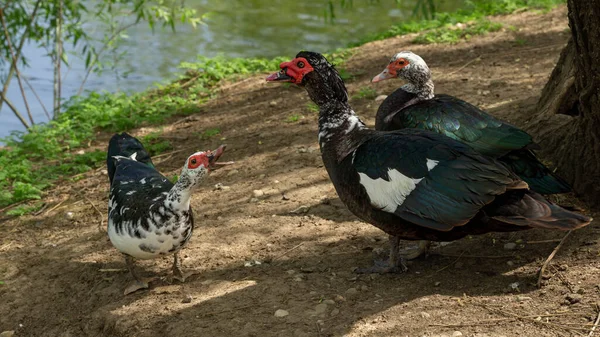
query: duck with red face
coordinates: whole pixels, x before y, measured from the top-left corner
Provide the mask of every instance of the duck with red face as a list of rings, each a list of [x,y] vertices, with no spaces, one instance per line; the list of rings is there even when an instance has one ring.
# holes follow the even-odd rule
[[[366,222],[380,228],[390,236],[390,257],[388,262],[361,271],[372,272],[388,272],[406,270],[398,253],[399,239],[416,240],[453,241],[468,235],[499,231],[515,231],[533,228],[568,230],[585,226],[592,220],[588,217],[565,209],[548,201],[538,194],[528,190],[527,184],[503,164],[474,150],[469,146],[444,135],[421,129],[405,129],[389,132],[368,129],[349,105],[347,90],[338,72],[320,53],[300,52],[292,61],[280,63],[280,71],[267,77],[268,82],[290,82],[304,87],[313,101],[319,106],[319,142],[324,165],[340,199],[351,212]]]
[[[108,207],[108,235],[113,246],[124,254],[127,266],[134,279],[126,288],[124,292],[126,294],[148,287],[148,281],[139,277],[134,268],[134,259],[149,259],[164,255],[174,255],[173,277],[182,281],[186,279],[180,267],[178,253],[191,237],[194,226],[193,214],[190,204],[192,194],[215,166],[225,149],[224,144],[213,151],[196,152],[187,158],[178,181],[174,184],[168,179],[156,170],[149,155],[140,142],[126,133],[113,135],[109,143],[107,165],[110,182],[110,191]]]

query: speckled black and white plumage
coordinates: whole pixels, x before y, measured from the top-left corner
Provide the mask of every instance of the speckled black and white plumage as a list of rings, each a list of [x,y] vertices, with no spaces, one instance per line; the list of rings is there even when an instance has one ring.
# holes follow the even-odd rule
[[[117,157],[116,172],[111,187],[109,201],[109,215],[108,234],[114,246],[123,253],[139,259],[150,259],[162,254],[170,254],[179,250],[191,237],[193,229],[193,215],[189,202],[189,195],[184,195],[184,190],[190,185],[187,177],[179,181],[177,187],[153,168],[129,158]]]
[[[404,51],[394,55],[385,70],[374,78],[374,82],[396,77],[403,79],[407,82],[388,96],[379,107],[376,116],[376,130],[387,131],[414,128],[433,131],[467,144],[480,153],[497,158],[528,183],[532,190],[544,194],[565,193],[571,190],[569,184],[542,164],[531,150],[540,147],[533,142],[532,137],[524,131],[492,116],[484,111],[458,98],[442,94],[434,95],[434,85],[429,67],[420,56],[408,51]]]
[[[209,152],[198,152],[190,156],[186,161],[178,181],[174,184],[155,169],[149,156],[139,141],[125,133],[114,135],[109,144],[107,164],[111,185],[108,206],[108,235],[113,246],[127,256],[128,266],[134,277],[140,283],[139,287],[148,287],[136,275],[133,269],[132,259],[148,259],[167,254],[174,254],[174,273],[181,274],[176,254],[191,238],[194,226],[193,214],[190,203],[193,190],[209,172],[210,163],[218,158],[222,152],[222,146],[213,154]],[[144,161],[137,161],[140,157]]]
[[[343,81],[335,69],[318,53],[300,52],[293,61],[281,64],[282,71],[267,77],[269,81],[293,81],[290,74],[296,73],[297,64],[306,60],[315,70],[304,74],[300,85],[305,87],[313,101],[319,105],[319,142],[325,167],[340,199],[356,216],[388,233],[391,237],[392,247],[397,247],[397,239],[445,241],[455,240],[470,234],[480,234],[492,231],[513,231],[537,227],[567,230],[583,226],[590,222],[588,217],[562,209],[527,189],[527,185],[505,166],[493,158],[480,154],[467,145],[440,134],[425,130],[409,129],[387,132],[368,129],[351,108]],[[397,267],[396,250],[392,248],[391,265]]]

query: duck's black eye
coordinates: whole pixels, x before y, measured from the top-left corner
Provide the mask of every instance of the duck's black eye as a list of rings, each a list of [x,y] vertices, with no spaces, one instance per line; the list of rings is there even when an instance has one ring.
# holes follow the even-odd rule
[[[192,158],[191,160],[191,164],[194,165],[197,163],[196,158]]]
[[[304,68],[305,65],[304,62],[300,61],[297,63],[298,68]]]

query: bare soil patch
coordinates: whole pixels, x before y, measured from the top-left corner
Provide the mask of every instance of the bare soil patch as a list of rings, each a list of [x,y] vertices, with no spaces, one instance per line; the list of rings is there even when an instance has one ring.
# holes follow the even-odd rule
[[[179,151],[156,158],[160,170],[169,176],[178,173],[189,153],[227,143],[229,147],[222,160],[235,160],[236,164],[216,171],[193,200],[197,223],[193,239],[182,252],[184,269],[199,272],[182,284],[158,280],[147,290],[123,297],[122,291],[129,279],[122,256],[112,247],[105,232],[108,180],[101,170],[89,173],[76,183],[62,183],[44,197],[49,207],[39,214],[0,221],[0,281],[0,331],[14,330],[17,336],[442,336],[586,336],[597,316],[600,293],[600,228],[596,222],[572,234],[549,268],[551,276],[540,290],[535,287],[539,267],[565,233],[536,230],[524,232],[476,236],[435,248],[430,256],[411,262],[407,273],[398,275],[355,275],[352,267],[369,265],[378,251],[387,248],[387,238],[381,231],[356,219],[339,201],[322,165],[317,142],[317,115],[307,107],[308,97],[301,88],[267,85],[262,75],[237,83],[227,83],[218,98],[198,109],[198,113],[163,126],[164,138],[171,140]],[[411,35],[365,44],[348,63],[348,69],[357,76],[347,84],[352,96],[362,87],[370,87],[385,95],[401,84],[398,80],[372,84],[368,81],[384,67],[392,53],[409,49],[423,56],[432,69],[438,92],[458,96],[520,126],[526,125],[539,94],[569,36],[565,6],[547,13],[526,12],[493,19],[515,27],[453,45],[410,45]],[[370,99],[352,99],[353,108],[372,126],[378,103]],[[147,275],[168,275],[171,257],[138,263]],[[219,128],[222,135],[203,140],[197,135],[210,128]],[[574,196],[560,196],[560,201],[582,206]],[[110,135],[100,135],[94,146],[105,147]],[[161,128],[154,127],[132,130],[138,136]],[[504,248],[506,243],[517,243],[513,250]],[[302,116],[297,122],[288,121],[289,116]],[[218,182],[226,188],[213,188]]]

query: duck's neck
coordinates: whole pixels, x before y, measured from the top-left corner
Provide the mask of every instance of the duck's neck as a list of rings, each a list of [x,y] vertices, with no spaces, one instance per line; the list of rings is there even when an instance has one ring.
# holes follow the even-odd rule
[[[175,212],[185,212],[189,211],[193,185],[192,181],[188,175],[183,171],[177,182],[171,189],[168,194],[165,200],[165,205]]]
[[[420,98],[424,100],[434,98],[434,85],[429,68],[425,67],[420,67],[422,68],[417,68],[404,75],[403,77],[408,83],[402,86],[401,88],[406,91],[415,94]]]
[[[319,143],[323,157],[331,159],[338,163],[354,150],[357,145],[357,140],[360,140],[359,132],[366,129],[365,125],[355,113],[346,100],[332,100],[318,103],[320,109],[319,118],[319,132],[318,137]],[[327,165],[328,160],[325,160]]]
[[[343,138],[355,131],[366,128],[365,124],[362,122],[347,102],[331,101],[319,105],[320,109],[319,118],[319,142],[322,146],[330,140],[334,136]]]

